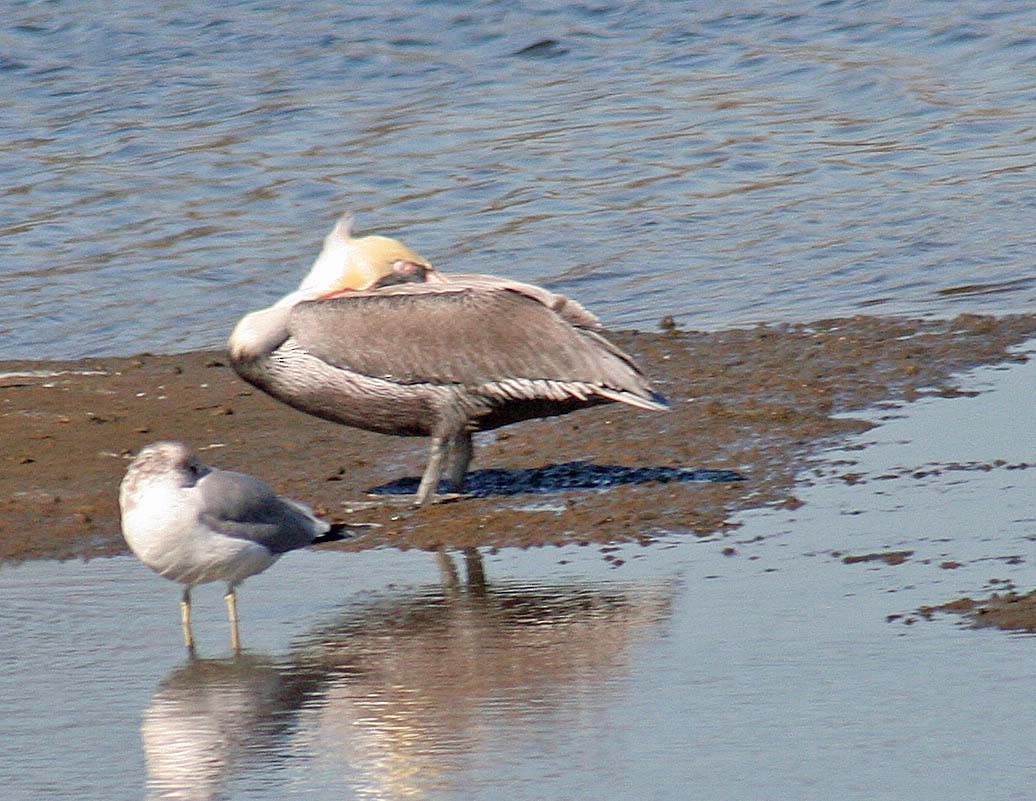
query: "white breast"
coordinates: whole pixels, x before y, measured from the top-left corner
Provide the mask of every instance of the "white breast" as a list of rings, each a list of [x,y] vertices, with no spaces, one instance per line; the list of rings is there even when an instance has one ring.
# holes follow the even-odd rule
[[[123,534],[132,551],[141,561],[160,574],[172,580],[191,585],[220,580],[235,583],[270,566],[278,557],[261,545],[242,539],[222,535],[201,523],[192,494],[180,488],[154,486],[141,493],[136,504],[123,515]]]

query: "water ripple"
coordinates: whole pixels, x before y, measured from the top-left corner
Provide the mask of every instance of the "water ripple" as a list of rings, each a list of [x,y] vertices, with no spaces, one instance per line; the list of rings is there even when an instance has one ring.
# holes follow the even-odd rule
[[[0,126],[0,301],[6,341],[0,357],[59,357],[219,346],[238,315],[286,292],[306,269],[331,221],[346,207],[357,212],[361,226],[399,235],[447,269],[491,271],[544,282],[578,295],[612,326],[650,326],[665,313],[698,328],[868,312],[951,315],[961,311],[1000,313],[1032,308],[1036,287],[1021,278],[1031,270],[1036,91],[1030,77],[1036,58],[1036,10],[1022,1],[945,4],[795,2],[757,11],[726,3],[703,8],[645,2],[626,4],[499,3],[459,7],[444,2],[317,4],[199,10],[185,3],[60,6],[13,3],[0,26],[8,101]],[[973,284],[1004,287],[996,292],[951,292]]]

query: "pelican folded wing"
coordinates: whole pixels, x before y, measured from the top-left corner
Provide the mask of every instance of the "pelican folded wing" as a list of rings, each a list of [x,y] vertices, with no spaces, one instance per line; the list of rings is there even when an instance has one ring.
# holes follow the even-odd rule
[[[416,284],[325,300],[299,303],[293,308],[289,324],[293,338],[306,352],[338,368],[403,384],[459,385],[476,390],[507,382],[517,392],[525,382],[561,382],[633,391],[643,382],[627,356],[594,333],[575,328],[547,306],[528,295],[499,284],[474,287]]]

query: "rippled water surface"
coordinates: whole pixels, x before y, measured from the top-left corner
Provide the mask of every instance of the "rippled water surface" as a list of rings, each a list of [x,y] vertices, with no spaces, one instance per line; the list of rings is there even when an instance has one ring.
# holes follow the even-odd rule
[[[703,539],[673,536],[658,545],[504,550],[483,556],[487,584],[451,589],[442,583],[431,554],[393,551],[291,553],[239,591],[245,654],[231,658],[220,587],[199,587],[193,605],[200,658],[187,659],[180,641],[177,588],[129,558],[0,567],[4,648],[0,654],[0,754],[6,799],[387,799],[777,799],[940,801],[950,798],[1031,799],[1035,667],[1033,637],[964,628],[947,619],[904,625],[919,606],[1031,583],[1036,432],[1031,399],[1036,391],[1036,361],[980,372],[967,381],[978,397],[934,398],[877,413],[883,423],[819,462],[798,493],[805,504],[746,513],[731,534]],[[890,551],[908,553],[902,564],[844,558]]]
[[[1036,9],[1031,2],[791,2],[758,7],[729,3],[376,2],[276,4],[85,2],[7,2],[0,26],[0,358],[62,357],[218,346],[242,312],[266,304],[296,284],[337,214],[352,208],[364,228],[398,235],[443,268],[494,272],[545,283],[589,303],[612,326],[650,327],[666,313],[688,326],[709,327],[870,311],[944,314],[1030,310],[1036,300],[1036,174]]]

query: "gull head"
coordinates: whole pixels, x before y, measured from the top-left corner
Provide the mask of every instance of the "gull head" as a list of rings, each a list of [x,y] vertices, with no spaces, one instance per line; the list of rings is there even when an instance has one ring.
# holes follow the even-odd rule
[[[161,441],[145,446],[132,461],[120,486],[120,505],[124,512],[132,509],[146,490],[154,488],[181,488],[192,487],[205,475],[211,471],[186,444],[173,441]]]

